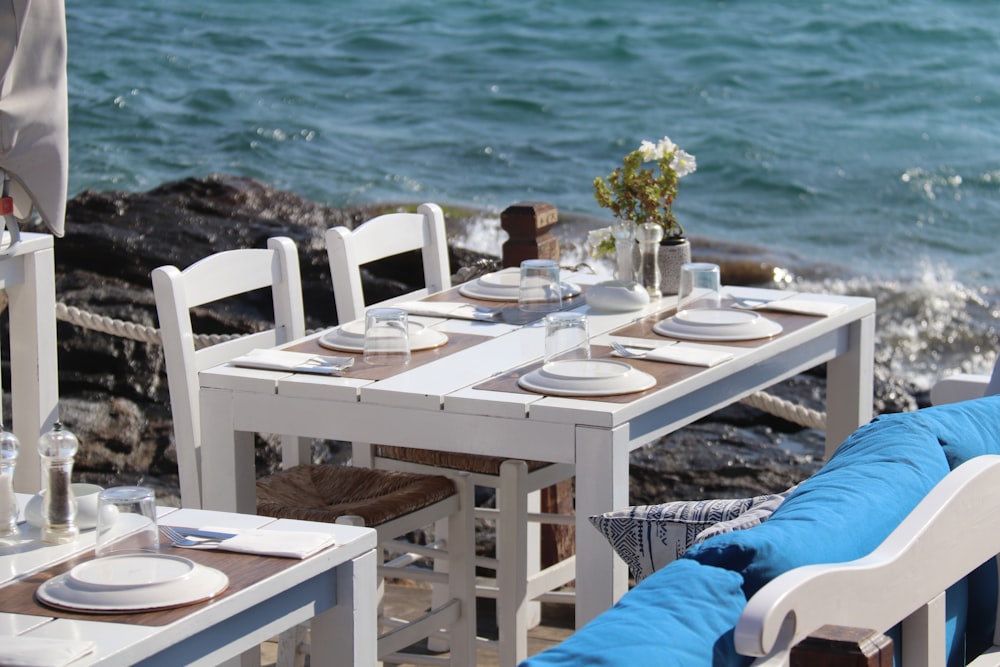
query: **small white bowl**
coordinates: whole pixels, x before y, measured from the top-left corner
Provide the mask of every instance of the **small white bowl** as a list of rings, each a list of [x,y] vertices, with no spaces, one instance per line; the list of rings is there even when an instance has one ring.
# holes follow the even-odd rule
[[[612,280],[598,283],[592,286],[586,293],[586,300],[589,306],[595,310],[611,312],[627,312],[641,309],[651,301],[646,289],[634,282],[625,282]]]
[[[71,489],[77,501],[76,525],[82,529],[96,528],[99,492],[103,490],[102,486],[86,483],[71,483]],[[41,528],[45,525],[42,511],[43,496],[45,492],[44,490],[28,500],[24,511],[26,520],[30,525]]]

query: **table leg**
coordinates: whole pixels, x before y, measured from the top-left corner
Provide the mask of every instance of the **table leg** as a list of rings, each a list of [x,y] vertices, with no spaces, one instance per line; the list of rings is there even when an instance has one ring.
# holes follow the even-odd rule
[[[23,268],[23,280],[10,282],[6,289],[9,298],[10,334],[11,399],[13,430],[22,444],[15,478],[15,491],[34,494],[41,488],[42,476],[37,444],[39,436],[50,429],[58,418],[58,384],[53,251],[50,247],[5,260],[20,263]]]
[[[375,592],[377,577],[377,560],[375,551],[371,551],[337,567],[337,605],[314,618],[311,623],[311,664],[336,666],[373,665],[377,662],[377,596]]]
[[[829,362],[827,366],[827,404],[826,457],[828,460],[838,446],[854,431],[871,420],[873,411],[874,356],[875,316],[870,315],[850,325],[847,351]]]
[[[612,430],[577,426],[576,436],[576,627],[580,628],[599,614],[612,606],[628,590],[628,572],[626,564],[615,555],[607,540],[589,523],[589,516],[627,506],[629,495],[629,431],[627,425]]]
[[[233,430],[235,421],[232,391],[203,388],[200,393],[201,409],[202,443],[210,443],[201,447],[202,506],[206,509],[256,514],[254,455],[254,433]],[[250,454],[240,455],[242,451]]]

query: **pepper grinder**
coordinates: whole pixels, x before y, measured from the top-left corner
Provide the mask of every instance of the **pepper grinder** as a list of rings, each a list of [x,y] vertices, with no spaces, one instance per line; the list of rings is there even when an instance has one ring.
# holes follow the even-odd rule
[[[75,522],[77,507],[76,500],[71,489],[71,475],[75,454],[80,444],[75,435],[62,427],[61,423],[56,422],[51,430],[40,437],[38,447],[45,471],[47,484],[43,499],[42,510],[44,525],[41,534],[42,541],[57,544],[71,542],[78,536],[79,530]]]
[[[0,537],[13,535],[17,533],[18,504],[13,485],[13,481],[20,444],[18,438],[0,423]]]

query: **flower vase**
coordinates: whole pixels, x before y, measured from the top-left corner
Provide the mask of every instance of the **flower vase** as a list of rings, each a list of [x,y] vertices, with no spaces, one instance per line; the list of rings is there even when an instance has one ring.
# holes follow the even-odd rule
[[[634,263],[633,259],[635,246],[635,226],[630,222],[618,222],[612,226],[612,234],[615,240],[616,265],[615,278],[622,283],[627,284],[635,281]]]
[[[690,244],[685,238],[661,240],[659,249],[658,260],[661,276],[661,292],[665,295],[676,295],[679,291],[682,264],[691,262],[691,251]]]
[[[636,235],[639,244],[640,258],[639,269],[637,273],[639,282],[646,290],[651,300],[660,298],[662,294],[661,289],[661,272],[658,257],[660,245],[663,235],[663,229],[658,223],[648,222],[639,225]]]

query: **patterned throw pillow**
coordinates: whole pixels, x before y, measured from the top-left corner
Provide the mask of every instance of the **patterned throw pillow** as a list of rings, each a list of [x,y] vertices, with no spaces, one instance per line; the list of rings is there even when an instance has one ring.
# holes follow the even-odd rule
[[[677,501],[654,505],[632,507],[589,517],[590,521],[609,541],[616,552],[627,564],[636,581],[640,581],[664,566],[680,557],[688,547],[713,535],[749,528],[766,520],[792,490],[779,493],[740,499],[719,499],[692,501]]]

